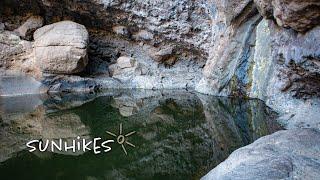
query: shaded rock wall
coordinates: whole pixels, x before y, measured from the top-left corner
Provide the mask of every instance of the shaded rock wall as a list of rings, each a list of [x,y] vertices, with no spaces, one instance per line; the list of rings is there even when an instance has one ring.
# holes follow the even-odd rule
[[[319,71],[319,66],[317,65],[319,58],[319,45],[320,39],[318,38],[319,28],[315,28],[304,34],[299,34],[290,30],[280,30],[270,21],[264,20],[259,25],[257,29],[257,35],[255,59],[255,63],[253,66],[253,81],[250,96],[264,100],[269,105],[278,111],[282,113],[281,121],[290,128],[297,127],[310,127],[319,128],[320,123],[317,117],[319,114]]]
[[[230,21],[222,22],[223,26],[221,36],[213,45],[213,51],[210,55],[203,70],[203,76],[196,88],[197,91],[208,94],[227,96],[247,96],[264,100],[270,106],[276,109],[282,116],[281,120],[288,128],[297,127],[312,127],[319,128],[319,122],[316,117],[319,115],[319,71],[319,45],[320,40],[318,34],[319,6],[317,2],[313,1],[292,2],[286,1],[272,1],[272,3],[266,3],[266,1],[255,1],[255,5],[248,2],[242,9],[232,8],[241,11],[238,16],[228,16],[234,12],[229,10],[230,14],[226,15],[219,11],[222,16],[219,20],[227,19],[231,17]],[[261,15],[271,20],[262,20]],[[218,24],[213,24],[213,27],[222,27]],[[228,7],[233,7],[230,1]],[[260,15],[256,10],[260,10]],[[303,13],[303,11],[308,11],[308,13]]]

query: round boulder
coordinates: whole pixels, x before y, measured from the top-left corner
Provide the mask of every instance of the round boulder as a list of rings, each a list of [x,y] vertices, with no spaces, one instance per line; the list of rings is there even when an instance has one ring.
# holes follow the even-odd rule
[[[58,74],[72,74],[80,72],[84,69],[88,62],[87,51],[88,40],[89,36],[87,31],[84,26],[74,22],[70,21],[62,21],[49,25],[45,26],[35,31],[34,36],[34,56],[36,61],[39,65],[42,71],[47,73]]]

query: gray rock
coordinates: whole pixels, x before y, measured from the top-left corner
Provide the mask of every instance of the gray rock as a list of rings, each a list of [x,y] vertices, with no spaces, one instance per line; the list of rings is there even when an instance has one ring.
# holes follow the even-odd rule
[[[126,36],[130,35],[129,34],[129,32],[127,28],[128,27],[122,26],[116,26],[112,27],[113,32],[114,32],[119,35]]]
[[[0,31],[2,31],[6,28],[5,27],[4,23],[0,22]]]
[[[133,35],[133,37],[137,40],[152,40],[154,38],[153,34],[145,30],[140,30],[140,31]]]
[[[252,86],[250,94],[251,97],[255,97],[260,99],[265,100],[267,99],[267,95],[266,91],[267,91],[268,82],[271,76],[273,64],[272,56],[269,55],[272,53],[271,41],[272,41],[270,37],[271,36],[271,32],[268,26],[268,22],[267,20],[263,20],[257,27],[256,42],[256,48],[254,56],[254,60],[252,76]]]
[[[173,49],[175,49],[171,46],[165,46],[167,47],[163,47],[159,49],[151,47],[148,48],[148,52],[151,57],[156,61],[158,62],[162,62],[168,59],[169,58],[171,57],[169,56],[174,56]]]
[[[35,63],[32,57],[32,50],[33,50],[31,42],[23,40],[13,32],[9,31],[2,31],[0,34],[0,74],[6,73],[7,71],[12,75],[16,74],[14,75],[20,76],[21,73],[25,73],[35,77],[39,77],[40,75],[40,71],[38,67]]]
[[[214,11],[208,11],[215,8],[213,2],[201,1],[194,2],[187,0],[162,1],[157,1],[126,2],[117,0],[107,1],[86,1],[79,4],[73,2],[71,9],[69,1],[64,0],[58,3],[56,2],[40,1],[40,8],[44,13],[40,14],[46,19],[46,23],[52,23],[60,20],[67,19],[80,23],[86,26],[90,31],[89,57],[90,61],[83,74],[92,77],[109,89],[111,84],[118,88],[118,84],[121,88],[147,88],[151,89],[176,88],[184,88],[193,89],[196,83],[200,78],[203,65],[207,57],[211,44],[211,32],[210,23],[211,19],[214,15]],[[124,71],[122,75],[111,80],[108,72],[119,56],[125,56],[132,57],[137,60],[138,67],[128,72]],[[50,52],[41,47],[37,48],[35,41],[35,56],[42,56],[34,59],[37,61]],[[61,49],[57,48],[51,52],[53,58],[66,60],[66,58],[59,57],[67,55]],[[22,5],[12,2],[14,8],[18,7],[28,12],[32,9],[32,4],[26,3]],[[44,71],[49,73],[70,74],[69,72],[60,71],[62,69],[67,70],[63,65],[59,71]],[[53,63],[43,63],[56,69],[59,68],[60,60]],[[155,49],[151,54],[144,49],[145,45]],[[86,21],[79,20],[79,17],[88,17]],[[68,17],[62,17],[58,14],[68,15]],[[115,10],[110,13],[109,8]],[[79,52],[75,50],[75,55]],[[176,72],[179,73],[176,78]],[[62,6],[67,7],[62,9]]]
[[[274,18],[279,26],[293,29],[300,32],[305,32],[311,29],[316,26],[320,24],[320,2],[317,0],[307,0],[303,1],[299,0],[255,0],[256,5],[257,3],[258,8],[262,15],[268,18]]]
[[[31,40],[32,37],[35,30],[43,26],[43,18],[40,16],[31,16],[31,17],[27,19],[27,21],[20,26],[20,27],[15,30],[14,31],[18,33],[21,38]]]
[[[95,81],[91,78],[86,78],[78,76],[74,76],[70,75],[69,76],[63,75],[58,75],[46,74],[43,78],[41,83],[48,88],[48,92],[52,93],[61,92],[69,92],[67,93],[74,92],[93,92],[99,89],[100,85]]]
[[[117,59],[117,63],[118,67],[122,69],[134,67],[136,61],[134,61],[136,60],[130,57],[126,57],[122,56],[124,57],[120,57]]]
[[[320,120],[316,117],[320,115],[319,100],[319,88],[318,84],[319,72],[320,67],[317,62],[320,55],[319,44],[320,40],[318,35],[319,33],[319,28],[316,28],[302,35],[289,30],[285,31],[275,31],[274,24],[270,21],[264,20],[257,26],[256,45],[252,75],[252,83],[250,96],[264,100],[271,107],[278,111],[281,117],[278,119],[288,128],[307,127],[320,128]]]
[[[252,56],[255,50],[250,46],[253,46],[255,42],[255,29],[261,20],[260,15],[256,11],[255,7],[249,4],[245,8],[243,13],[239,19],[235,19],[233,25],[226,27],[223,32],[219,32],[221,37],[218,41],[216,46],[213,47],[211,58],[207,61],[203,71],[203,77],[196,87],[196,91],[208,94],[227,96],[229,95],[246,96],[246,89],[250,88],[250,65],[252,62]],[[243,19],[247,19],[244,23],[240,23]],[[249,16],[253,14],[256,16]]]
[[[86,28],[82,25],[69,21],[60,22],[45,26],[37,30],[34,34],[35,43],[34,44],[34,53],[35,59],[43,71],[56,74],[71,74],[80,72],[84,69],[88,62],[87,54],[88,34]]]
[[[137,67],[136,60],[130,57],[122,56],[117,59],[117,63],[109,66],[109,69],[112,75],[112,76],[116,77],[116,76],[121,79],[122,78],[118,76],[125,76],[125,74],[129,74],[133,75],[135,70],[136,65]]]
[[[201,179],[205,180],[209,179],[230,180],[249,180],[258,179],[262,180],[281,179],[306,179],[315,180],[320,177],[320,133],[318,130],[310,129],[294,129],[292,130],[280,131],[268,136],[263,137],[259,139],[252,144],[234,151],[228,158],[205,176]]]

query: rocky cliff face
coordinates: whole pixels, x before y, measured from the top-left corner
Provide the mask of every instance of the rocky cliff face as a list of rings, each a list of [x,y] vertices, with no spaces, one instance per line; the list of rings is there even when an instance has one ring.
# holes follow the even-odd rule
[[[320,49],[319,42],[319,1],[260,0],[230,1],[207,0],[199,1],[186,0],[180,1],[123,1],[119,0],[103,1],[94,0],[77,2],[45,0],[30,2],[26,1],[3,1],[1,8],[1,53],[0,68],[6,76],[22,72],[33,76],[45,86],[48,91],[89,91],[101,88],[183,89],[194,89],[201,93],[226,96],[241,96],[259,98],[283,114],[282,119],[285,124],[290,118],[290,125],[301,127],[313,126],[319,128],[319,122],[313,119],[319,114],[318,106],[320,85],[319,64]],[[304,123],[297,119],[305,116],[307,117]],[[299,113],[294,112],[299,107]],[[311,109],[313,113],[307,113]]]
[[[225,96],[241,96],[262,99],[280,114],[279,121],[283,123],[287,129],[304,127],[320,129],[320,92],[320,2],[316,0],[227,0],[170,0],[104,0],[70,1],[39,0],[35,1],[19,0],[0,2],[0,83],[0,95],[24,94],[26,87],[37,85],[30,92],[53,92],[92,91],[102,88],[185,89],[197,91],[206,94]],[[30,77],[14,89],[8,90],[10,82],[7,80],[17,75]]]
[[[215,95],[236,95],[247,96],[261,99],[267,102],[267,104],[282,113],[281,121],[289,127],[312,127],[319,128],[319,122],[316,117],[320,114],[318,109],[319,101],[319,45],[319,28],[317,27],[319,19],[319,2],[313,1],[255,1],[255,6],[249,3],[242,9],[240,14],[235,18],[230,20],[230,25],[227,25],[220,38],[215,42],[213,47],[214,51],[209,58],[203,71],[203,77],[195,89],[198,91]],[[223,17],[229,17],[222,13]],[[261,14],[265,19],[260,18]],[[233,7],[231,3],[228,7]],[[260,13],[255,10],[258,9]]]
[[[24,3],[12,1],[3,6],[3,15],[1,21],[5,22],[5,30],[11,30],[18,29],[21,23],[15,19],[23,21],[31,14],[42,16],[46,24],[64,20],[71,20],[76,22],[85,26],[89,32],[88,56],[89,60],[87,67],[81,74],[83,76],[93,76],[97,79],[98,83],[105,87],[157,89],[173,89],[194,88],[201,77],[201,72],[207,58],[211,44],[211,16],[208,7],[208,2],[204,1],[124,1],[117,0],[113,1],[86,1],[74,3],[67,1],[63,1],[58,3],[54,1],[39,1],[32,3]],[[116,63],[119,57],[132,58],[136,63],[131,67],[121,68],[116,71],[117,76],[112,78],[114,73],[108,67]],[[15,13],[15,7],[19,7],[20,11]],[[102,76],[104,82],[99,82]]]

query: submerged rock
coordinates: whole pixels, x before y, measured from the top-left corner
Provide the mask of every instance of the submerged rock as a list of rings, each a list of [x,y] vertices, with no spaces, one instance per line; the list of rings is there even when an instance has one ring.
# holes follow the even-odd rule
[[[41,83],[48,88],[47,92],[51,93],[64,92],[64,93],[77,92],[93,92],[99,89],[99,84],[97,84],[97,82],[90,78],[85,78],[78,76],[73,76],[57,75],[53,75],[47,74],[49,75],[45,75]]]
[[[252,144],[237,150],[230,155],[229,158],[215,168],[201,179],[205,180],[217,179],[222,180],[228,180],[232,179],[237,180],[243,180],[258,179],[262,180],[281,179],[318,179],[320,176],[320,131],[309,129],[296,129],[290,130],[280,131],[268,136],[263,137],[259,139]]]

